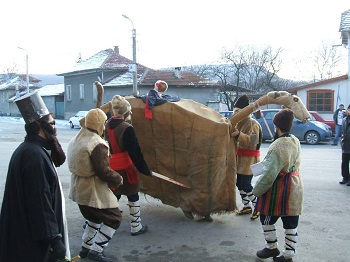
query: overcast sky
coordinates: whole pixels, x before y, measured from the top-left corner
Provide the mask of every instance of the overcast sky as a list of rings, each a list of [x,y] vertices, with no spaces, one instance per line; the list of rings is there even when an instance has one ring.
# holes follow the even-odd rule
[[[341,44],[339,29],[341,13],[350,9],[350,2],[343,0],[295,0],[291,1],[271,0],[226,0],[206,1],[184,0],[171,1],[161,0],[102,0],[98,1],[76,0],[49,1],[45,0],[4,0],[1,4],[0,23],[1,27],[0,56],[0,69],[2,74],[5,68],[15,64],[19,73],[25,73],[25,51],[18,49],[19,46],[27,50],[29,58],[29,74],[56,74],[68,71],[75,63],[80,53],[84,59],[102,50],[119,46],[121,55],[132,59],[132,23],[121,15],[125,14],[132,20],[137,33],[137,62],[154,69],[216,62],[224,48],[230,49],[236,44],[259,47],[270,46],[275,49],[283,48],[285,61],[305,57],[313,51],[320,48],[323,40],[332,44]],[[299,78],[291,68],[285,67],[282,75],[292,78]]]

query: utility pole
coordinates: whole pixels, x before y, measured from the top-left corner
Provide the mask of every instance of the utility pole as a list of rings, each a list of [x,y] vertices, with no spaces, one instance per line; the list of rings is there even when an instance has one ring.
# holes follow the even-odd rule
[[[28,66],[28,54],[27,50],[21,47],[17,47],[20,49],[25,51],[26,53],[26,85],[27,93],[29,93],[29,81]]]
[[[129,17],[123,14],[122,16],[127,19],[132,23],[132,29],[133,47],[133,62],[132,69],[131,69],[133,73],[133,95],[138,97],[139,93],[137,86],[137,71],[136,54],[136,30],[132,21]]]

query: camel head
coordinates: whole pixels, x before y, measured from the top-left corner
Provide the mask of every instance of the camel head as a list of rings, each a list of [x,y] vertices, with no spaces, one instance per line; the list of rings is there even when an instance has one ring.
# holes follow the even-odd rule
[[[292,94],[285,91],[274,91],[266,94],[253,103],[247,106],[241,110],[236,114],[236,113],[229,118],[230,129],[234,127],[240,121],[245,117],[257,110],[262,106],[269,104],[278,104],[288,108],[292,110],[296,118],[306,123],[310,118],[310,114],[301,100],[298,96]]]
[[[278,104],[288,108],[292,110],[296,118],[304,122],[306,122],[310,119],[310,115],[309,112],[299,97],[285,91],[277,91],[275,92],[269,92],[267,95],[260,98],[256,101],[258,108],[262,105],[271,104]]]

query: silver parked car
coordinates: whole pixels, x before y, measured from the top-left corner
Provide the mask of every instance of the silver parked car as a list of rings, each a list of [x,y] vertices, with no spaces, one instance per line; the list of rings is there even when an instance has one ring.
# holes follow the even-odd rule
[[[72,129],[76,127],[81,128],[79,121],[86,116],[89,111],[78,111],[74,116],[69,119],[70,126]]]
[[[308,144],[316,145],[320,142],[326,142],[330,141],[332,134],[331,127],[321,122],[317,121],[309,121],[307,124],[295,118],[294,119],[293,125],[290,133],[296,136],[300,141],[304,141]],[[281,109],[267,109],[263,110],[260,110],[264,117],[256,118],[254,113],[252,116],[254,118],[259,122],[262,128],[263,134],[263,140],[272,140],[274,136],[275,132],[274,128],[273,119],[274,115]],[[267,125],[269,128],[268,130]]]

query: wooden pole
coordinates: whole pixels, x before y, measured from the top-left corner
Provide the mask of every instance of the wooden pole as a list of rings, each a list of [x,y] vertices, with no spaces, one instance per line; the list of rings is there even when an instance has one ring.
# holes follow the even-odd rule
[[[160,174],[153,171],[152,172],[152,176],[162,179],[169,182],[180,186],[186,188],[190,189],[192,188],[188,186],[179,182],[175,181],[175,180]]]

